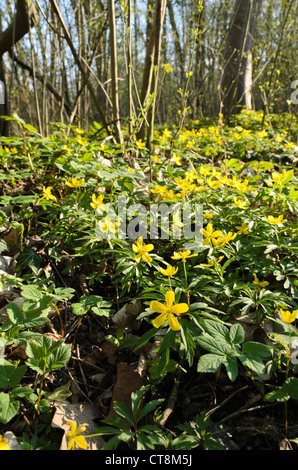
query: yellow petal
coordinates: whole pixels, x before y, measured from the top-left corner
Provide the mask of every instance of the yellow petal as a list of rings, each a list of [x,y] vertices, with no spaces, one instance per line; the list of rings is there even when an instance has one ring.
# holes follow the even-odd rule
[[[144,253],[143,252],[142,257],[144,260],[145,261],[149,263],[153,260],[152,259],[148,254]]]
[[[182,303],[175,305],[171,307],[171,309],[172,313],[177,314],[177,315],[180,314],[186,313],[189,309],[188,305],[185,303]]]
[[[168,317],[168,319],[169,325],[172,330],[177,331],[181,329],[181,327],[178,320],[177,319],[173,314],[169,314]]]
[[[143,251],[148,252],[148,251],[152,251],[154,248],[153,244],[147,244],[149,245],[144,245],[143,247]]]
[[[162,314],[158,316],[158,317],[153,320],[152,325],[155,327],[153,328],[158,328],[163,325],[163,324],[166,320],[167,316],[167,313],[162,313]]]
[[[166,313],[168,309],[167,308],[165,305],[157,301],[151,301],[150,306],[151,309],[158,313]]]
[[[170,290],[171,291],[167,291],[166,294],[165,298],[167,307],[171,307],[173,305],[175,297],[174,292]]]

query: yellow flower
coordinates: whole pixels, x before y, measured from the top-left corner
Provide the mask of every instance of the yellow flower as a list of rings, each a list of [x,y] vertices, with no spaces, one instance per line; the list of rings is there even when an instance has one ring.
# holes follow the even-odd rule
[[[275,140],[279,143],[281,143],[283,140],[282,136],[279,134],[277,134],[275,138]]]
[[[153,244],[151,244],[143,245],[143,240],[141,236],[137,238],[136,246],[134,243],[132,246],[133,251],[137,254],[135,258],[138,261],[143,260],[150,263],[152,259],[148,254],[148,252],[152,251],[154,248]]]
[[[162,64],[162,66],[164,70],[165,73],[168,73],[173,72],[173,69],[169,63],[165,64]]]
[[[79,135],[76,140],[78,144],[82,145],[82,146],[87,144],[89,142],[85,139],[81,139],[83,138]]]
[[[249,230],[249,227],[247,223],[242,223],[241,226],[236,226],[236,230],[237,228],[238,230],[237,234],[248,234]]]
[[[247,209],[249,206],[249,202],[242,200],[234,198],[233,197],[234,201],[234,202],[237,206],[238,207],[242,209]]]
[[[177,212],[173,214],[173,230],[176,231],[181,227],[183,227],[183,224],[180,217],[179,211],[177,211]]]
[[[260,281],[257,277],[255,273],[253,273],[254,279],[253,284],[259,285],[261,287],[265,287],[270,284],[268,283],[270,282],[264,281]]]
[[[158,328],[164,324],[167,319],[169,324],[169,325],[172,330],[177,331],[181,329],[179,322],[175,316],[176,315],[180,315],[187,312],[189,309],[188,304],[184,303],[173,305],[174,303],[175,296],[173,291],[167,291],[165,297],[166,306],[158,301],[152,301],[150,304],[150,308],[156,312],[162,314],[155,318],[152,323],[155,328]]]
[[[282,317],[282,320],[286,323],[291,323],[295,320],[298,313],[298,310],[293,311],[292,313],[288,311],[283,311],[285,310],[280,309],[280,313]]]
[[[271,224],[276,225],[283,223],[282,220],[283,222],[283,215],[279,215],[278,217],[274,217],[270,215],[271,216],[268,216],[266,220]]]
[[[289,149],[294,149],[295,147],[295,143],[291,142],[289,142],[285,144],[285,147]]]
[[[98,221],[98,225],[100,226],[102,231],[105,232],[117,233],[117,228],[115,228],[119,226],[119,222],[112,222],[110,217],[108,216],[106,216],[104,220],[104,222],[100,221]]]
[[[3,437],[4,436],[0,435],[0,450],[11,450],[10,447],[7,443],[8,443],[8,439]]]
[[[210,263],[201,263],[201,266],[206,267],[211,267],[215,265],[215,264],[219,264],[224,257],[225,256],[221,256],[217,258],[215,257],[214,256],[214,260],[209,262]]]
[[[86,429],[87,424],[83,424],[78,426],[76,422],[72,421],[68,421],[66,424],[71,426],[70,430],[66,433],[66,435],[68,442],[68,450],[75,450],[76,446],[81,449],[87,450],[88,449],[88,445],[84,437],[84,436],[81,435]]]
[[[228,234],[220,236],[220,237],[213,241],[214,245],[218,247],[222,247],[228,243],[236,237],[237,236],[236,232],[235,234],[232,234],[232,232],[229,232]]]
[[[160,158],[156,155],[153,156],[153,161],[156,163],[160,162]]]
[[[182,164],[182,157],[174,153],[173,154],[173,159],[176,165],[181,166]]]
[[[174,201],[182,195],[180,193],[176,193],[176,195],[172,189],[170,189],[170,190],[163,194],[162,196],[164,200],[167,200]]]
[[[79,181],[80,180],[77,180],[74,176],[71,180],[71,182],[66,182],[66,185],[70,186],[68,187],[73,187],[73,188],[77,187],[81,187],[84,183],[85,180],[83,179]]]
[[[213,213],[205,212],[203,216],[205,217],[203,218],[207,217],[205,218],[211,218],[215,215]]]
[[[185,250],[187,251],[174,252],[174,254],[171,258],[175,260],[177,260],[181,259],[181,261],[185,263],[186,261],[186,259],[193,257],[198,256],[198,254],[191,254],[191,251],[189,250]]]
[[[279,183],[285,175],[286,172],[284,171],[281,173],[280,173],[273,171],[272,174],[272,181],[275,183]]]
[[[167,187],[165,184],[164,186],[156,185],[154,189],[151,189],[151,192],[155,194],[160,194],[158,195],[164,196],[167,192]]]
[[[165,276],[172,276],[176,274],[178,270],[177,266],[176,268],[170,265],[169,266],[168,264],[166,269],[162,268],[161,269],[161,273]]]
[[[44,187],[43,185],[43,198],[45,198],[47,200],[54,200],[56,199],[54,195],[51,192],[53,188],[51,186],[47,187]]]
[[[199,172],[202,176],[207,176],[211,174],[212,172],[211,168],[207,167],[201,166]]]
[[[140,138],[137,142],[136,140],[136,145],[138,149],[143,149],[145,146],[145,144]]]
[[[223,232],[219,230],[213,231],[213,225],[210,223],[208,223],[206,229],[202,229],[202,232],[205,237],[206,237],[203,241],[203,245],[205,245],[211,243],[216,244],[216,238],[220,236],[222,233]]]
[[[166,128],[163,132],[162,136],[162,140],[168,140],[171,136],[172,134],[170,133],[172,132],[167,129]]]
[[[92,202],[90,203],[91,207],[97,211],[97,212],[101,214],[103,210],[107,209],[106,208],[106,206],[102,203],[104,198],[104,194],[103,196],[102,194],[96,197],[96,196],[94,193],[92,196]]]

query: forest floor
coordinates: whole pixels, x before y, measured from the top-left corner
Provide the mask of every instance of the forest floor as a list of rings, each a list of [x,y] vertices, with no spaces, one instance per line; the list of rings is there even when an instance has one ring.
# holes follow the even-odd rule
[[[42,139],[36,132],[27,137],[8,137],[1,152],[0,193],[1,234],[0,337],[0,437],[9,438],[10,445],[24,449],[68,449],[69,422],[88,425],[86,433],[94,431],[108,418],[111,426],[119,414],[127,425],[126,412],[114,406],[121,401],[132,412],[132,395],[145,387],[146,395],[140,405],[143,410],[152,403],[151,412],[144,415],[144,424],[152,431],[140,435],[138,446],[152,449],[297,450],[298,422],[298,381],[296,364],[290,360],[298,333],[294,317],[288,320],[297,311],[297,221],[298,193],[296,164],[297,152],[293,137],[297,131],[289,116],[272,116],[264,131],[258,113],[242,113],[233,127],[223,128],[214,122],[198,123],[180,132],[172,158],[168,160],[172,132],[167,129],[158,132],[155,157],[150,160],[142,143],[137,142],[130,150],[136,164],[132,166],[120,149],[108,141],[99,141],[75,128],[68,137],[62,130]],[[204,207],[204,245],[182,262],[183,245],[175,239],[147,241],[144,259],[135,241],[120,238],[98,239],[93,228],[98,216],[94,210],[124,194],[133,203],[197,201]],[[165,302],[170,310],[169,291],[174,292],[175,306],[188,305],[187,315],[174,314],[179,329],[173,329],[169,310],[158,310],[157,305]],[[129,431],[110,448],[135,449],[137,440]],[[86,438],[89,450],[101,449],[114,433]],[[168,276],[161,271],[170,264],[176,272]],[[113,228],[106,219],[99,219],[99,226]],[[167,319],[155,316],[166,311]]]

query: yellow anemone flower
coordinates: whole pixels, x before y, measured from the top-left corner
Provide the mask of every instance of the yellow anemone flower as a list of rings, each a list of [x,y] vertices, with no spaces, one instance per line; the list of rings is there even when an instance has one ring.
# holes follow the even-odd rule
[[[136,145],[138,149],[143,149],[145,146],[145,144],[140,138],[137,142],[136,140]]]
[[[176,267],[170,266],[172,265],[167,265],[167,269],[161,268],[161,273],[165,276],[172,276],[176,274],[178,270],[178,268]]]
[[[174,305],[175,296],[173,291],[167,291],[165,296],[165,300],[166,304],[165,305],[157,301],[152,301],[150,304],[150,308],[156,312],[161,314],[156,318],[154,319],[152,323],[155,328],[158,328],[164,324],[167,319],[168,321],[169,325],[172,330],[177,331],[181,329],[179,322],[175,315],[180,315],[187,312],[190,309],[186,303],[182,303]]]
[[[206,237],[203,241],[203,245],[205,245],[211,243],[216,244],[216,240],[222,233],[222,231],[218,230],[213,231],[213,225],[210,223],[208,223],[206,229],[202,229],[202,232],[205,237]]]
[[[70,186],[68,187],[73,187],[73,188],[77,187],[81,187],[84,183],[85,180],[83,179],[79,181],[80,180],[77,180],[74,176],[71,180],[71,182],[66,182],[66,185]]]
[[[241,226],[236,226],[237,231],[238,230],[237,234],[248,234],[249,230],[249,227],[247,223],[242,223]]]
[[[194,257],[199,255],[197,254],[191,254],[191,251],[189,250],[185,250],[187,251],[174,252],[174,255],[170,258],[177,260],[181,259],[181,261],[185,263],[187,258],[189,258]]]
[[[234,234],[232,234],[232,232],[227,233],[229,234],[223,235],[213,241],[214,245],[218,247],[222,247],[229,243],[230,241],[234,240],[237,235],[236,233]]]
[[[8,439],[3,437],[4,436],[0,435],[0,450],[11,450],[10,446],[6,443],[8,443]]]
[[[257,277],[255,273],[253,273],[254,279],[253,284],[254,284],[258,285],[262,287],[267,287],[265,286],[269,285],[269,282],[265,281],[260,281]]]
[[[56,199],[54,195],[51,192],[53,188],[51,186],[47,187],[44,187],[43,185],[43,198],[45,198],[47,200],[54,200]]]
[[[238,207],[242,209],[247,209],[249,206],[249,202],[235,198],[234,197],[234,202],[237,206]]]
[[[283,215],[279,215],[278,217],[274,217],[270,215],[269,215],[266,220],[271,224],[276,225],[283,223],[282,220],[283,222]]]
[[[104,222],[100,221],[98,221],[98,225],[100,226],[102,231],[105,232],[117,233],[117,227],[119,226],[119,222],[112,222],[111,218],[108,216],[106,216],[104,220]]]
[[[138,261],[143,260],[150,263],[152,259],[148,254],[148,252],[152,251],[154,248],[153,244],[151,244],[143,245],[143,240],[141,236],[137,238],[136,246],[134,243],[132,246],[133,251],[137,254],[135,258]]]
[[[100,194],[102,195],[96,196],[94,193],[92,196],[92,201],[90,204],[90,206],[94,209],[100,214],[108,207],[106,206],[102,203],[104,198],[104,195]]]
[[[75,450],[76,446],[81,449],[87,450],[88,449],[88,445],[84,437],[84,436],[81,435],[86,429],[87,424],[77,425],[77,423],[73,421],[69,421],[65,424],[70,425],[70,429],[67,433],[66,435],[68,442],[68,450]]]
[[[288,311],[283,311],[285,310],[280,309],[280,313],[282,317],[282,320],[286,323],[291,323],[295,320],[298,313],[298,310],[293,311],[292,313]]]

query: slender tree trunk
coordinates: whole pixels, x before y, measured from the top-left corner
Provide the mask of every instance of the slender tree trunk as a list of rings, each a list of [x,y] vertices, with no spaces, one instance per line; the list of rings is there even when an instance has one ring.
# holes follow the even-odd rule
[[[5,69],[3,61],[3,55],[12,49],[15,44],[24,36],[29,32],[30,26],[33,26],[36,15],[35,8],[31,0],[17,0],[16,4],[15,15],[10,24],[5,31],[0,31],[0,79],[5,87],[6,82],[5,77]],[[4,90],[5,94],[5,103],[0,105],[0,115],[9,114],[9,104],[6,90]],[[5,120],[0,119],[0,135],[8,135],[9,131],[8,124]]]
[[[121,144],[123,141],[120,124],[119,99],[118,76],[117,46],[116,29],[115,13],[115,9],[114,0],[108,0],[108,8],[110,31],[110,41],[111,61],[111,65],[112,93],[113,115],[114,127],[116,135],[117,141]]]
[[[240,73],[242,55],[243,55],[245,36],[246,38],[250,7],[252,0],[235,0],[232,18],[226,40],[224,55],[224,71],[221,84],[221,97],[223,108],[223,113],[227,121],[232,113],[233,114],[236,110],[237,91]]]
[[[253,75],[253,49],[254,37],[257,24],[258,17],[261,9],[262,0],[252,0],[249,14],[248,25],[248,29],[244,45],[244,51],[240,77],[239,76],[238,91],[238,103],[243,104],[248,110],[252,109],[252,97]]]
[[[55,0],[50,0],[51,5],[55,14],[56,14],[61,25],[67,42],[70,48],[73,55],[75,61],[81,73],[86,84],[93,102],[98,112],[103,125],[109,134],[110,131],[108,125],[101,107],[99,103],[91,82],[89,78],[84,69],[83,63],[79,58],[72,41],[68,30],[65,24],[58,6]]]
[[[166,0],[157,0],[154,20],[149,41],[147,46],[146,53],[141,90],[140,95],[140,99],[142,106],[142,111],[144,114],[144,118],[141,126],[137,134],[137,139],[144,139],[145,131],[145,121],[147,114],[146,110],[145,112],[148,96],[148,95],[156,90],[157,83],[158,65],[161,42],[161,31],[165,13],[166,4]],[[152,107],[154,108],[154,97]],[[155,69],[155,76],[154,73],[154,67]]]

